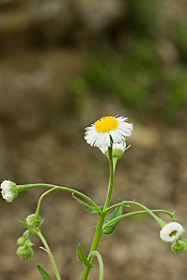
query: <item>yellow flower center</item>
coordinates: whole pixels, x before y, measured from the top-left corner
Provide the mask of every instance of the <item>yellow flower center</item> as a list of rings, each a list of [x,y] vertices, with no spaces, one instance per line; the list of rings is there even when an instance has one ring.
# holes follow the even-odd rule
[[[117,128],[118,124],[118,120],[114,117],[110,116],[105,116],[107,117],[103,117],[96,121],[95,125],[95,129],[99,132],[108,132]]]
[[[171,237],[177,234],[177,231],[175,230],[170,233],[169,234],[170,238]]]

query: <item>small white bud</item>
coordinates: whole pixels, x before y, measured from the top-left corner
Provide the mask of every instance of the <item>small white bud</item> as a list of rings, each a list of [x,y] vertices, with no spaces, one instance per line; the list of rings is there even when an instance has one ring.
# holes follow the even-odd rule
[[[126,142],[122,142],[122,143],[113,144],[112,148],[112,152],[113,158],[115,158],[119,159],[123,154],[130,146],[130,144],[126,149]],[[105,147],[100,148],[100,149],[104,155],[105,154],[108,158],[108,148],[107,146]]]
[[[11,181],[7,180],[6,180],[1,183],[1,190],[2,188],[1,192],[2,196],[7,202],[11,202],[17,197],[18,193],[17,187],[15,183]]]

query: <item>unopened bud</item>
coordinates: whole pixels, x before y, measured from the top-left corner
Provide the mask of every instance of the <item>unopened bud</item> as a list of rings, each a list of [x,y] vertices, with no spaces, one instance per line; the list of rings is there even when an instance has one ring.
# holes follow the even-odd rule
[[[129,145],[126,149],[126,142],[121,143],[115,144],[114,144],[112,148],[112,154],[113,158],[115,158],[119,159],[123,154],[130,146]],[[102,151],[107,157],[109,157],[108,152],[108,147],[104,147],[99,149]]]
[[[19,239],[18,237],[17,244],[19,244],[17,245],[24,246],[29,239],[30,237],[30,231],[28,230],[27,229]]]
[[[29,215],[26,219],[26,223],[30,226],[34,227],[35,228],[39,228],[43,222],[43,220],[39,215],[35,214],[33,214]]]
[[[2,191],[1,190],[2,196],[7,202],[11,202],[17,197],[18,193],[17,186],[14,182],[7,180],[6,180],[1,183],[1,187]]]
[[[187,239],[183,238],[185,237],[181,237],[173,243],[171,247],[173,252],[178,253],[179,253],[183,252],[187,250]]]
[[[32,248],[33,244],[29,239],[25,244],[24,246],[19,246],[17,250],[17,255],[22,259],[29,259],[33,256],[34,252]]]

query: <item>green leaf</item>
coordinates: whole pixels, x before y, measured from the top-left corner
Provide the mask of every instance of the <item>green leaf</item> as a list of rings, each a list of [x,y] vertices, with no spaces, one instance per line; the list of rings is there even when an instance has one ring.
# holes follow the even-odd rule
[[[51,276],[38,264],[37,267],[39,272],[42,277],[43,280],[52,280]]]
[[[91,206],[85,202],[79,199],[73,194],[72,195],[74,198],[75,199],[82,205],[83,205],[88,212],[93,213],[98,213],[98,209],[97,211],[93,206]]]
[[[36,228],[34,228],[30,226],[26,223],[23,221],[19,220],[20,223],[31,232],[34,234],[38,234],[36,233],[40,232],[40,230]]]
[[[83,250],[80,245],[80,243],[77,248],[77,252],[76,250],[77,256],[79,261],[83,263],[83,264],[89,268],[90,268],[92,267],[92,263],[91,265],[87,258]]]
[[[123,214],[122,213],[123,206],[122,205],[117,207],[116,207],[114,211],[107,217],[105,218],[103,226],[107,223],[114,219],[115,218]],[[116,221],[111,224],[103,230],[103,233],[106,234],[111,234],[115,229],[119,222],[119,221],[120,220]]]

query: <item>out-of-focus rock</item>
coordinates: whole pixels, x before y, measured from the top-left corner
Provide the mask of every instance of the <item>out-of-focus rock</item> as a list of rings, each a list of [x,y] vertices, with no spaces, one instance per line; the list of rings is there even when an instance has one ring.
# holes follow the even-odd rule
[[[15,57],[11,59],[2,61],[0,63],[0,124],[20,133],[21,131],[28,132],[38,131],[45,125],[48,120],[49,113],[54,110],[60,102],[66,103],[66,98],[68,94],[67,87],[68,82],[74,75],[74,74],[83,69],[86,57],[86,53],[84,53],[73,51],[63,51],[63,52],[55,50],[46,52],[29,54],[26,53],[21,56]]]
[[[176,63],[179,59],[179,54],[177,49],[173,43],[171,41],[167,40],[160,40],[157,45],[157,49],[158,53],[165,63],[169,65]]]
[[[1,1],[0,6],[0,47],[5,49],[8,43],[11,46],[14,41],[14,48],[27,45],[36,46],[43,44],[50,43],[54,44],[63,42],[65,40],[83,40],[85,36],[77,36],[77,33],[85,32],[89,32],[93,35],[98,31],[103,32],[114,24],[119,19],[124,15],[124,3],[119,0],[93,0],[85,1],[81,0],[77,1],[73,0],[34,0],[32,1],[17,0],[13,1]]]
[[[100,31],[104,30],[109,27],[113,23],[124,15],[125,10],[124,7],[124,3],[121,2],[123,1],[115,0],[80,0],[78,1],[74,1],[77,7],[77,10],[80,17],[86,26],[90,29],[94,31]]]
[[[5,146],[4,139],[4,135],[0,125],[0,178],[6,178],[7,174],[8,175],[6,171],[7,169],[8,161],[7,150]]]

